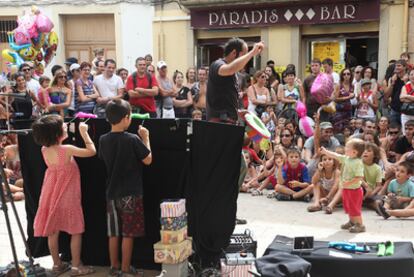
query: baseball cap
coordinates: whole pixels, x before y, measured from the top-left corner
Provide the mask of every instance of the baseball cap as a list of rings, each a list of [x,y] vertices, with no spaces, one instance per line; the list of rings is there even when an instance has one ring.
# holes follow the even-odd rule
[[[320,129],[333,129],[333,125],[329,122],[321,122],[320,125]]]
[[[159,61],[157,64],[157,68],[160,69],[163,67],[167,67],[167,63],[164,61]]]
[[[80,68],[80,65],[76,63],[75,63],[71,64],[69,71],[70,70],[71,71],[76,70]]]
[[[371,80],[369,79],[364,79],[362,80],[361,81],[361,87],[367,84],[371,84]]]
[[[74,57],[69,57],[69,59],[68,57],[64,63],[65,64],[70,65],[76,63],[78,63],[78,59],[77,59]]]

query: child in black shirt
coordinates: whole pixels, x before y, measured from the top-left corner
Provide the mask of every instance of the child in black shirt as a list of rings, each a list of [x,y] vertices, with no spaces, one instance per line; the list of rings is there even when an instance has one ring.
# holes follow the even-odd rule
[[[109,101],[106,108],[106,115],[107,119],[111,125],[111,132],[101,136],[99,143],[99,158],[104,161],[108,173],[106,194],[107,200],[108,236],[109,236],[109,250],[111,266],[109,275],[114,276],[131,277],[136,276],[136,272],[132,270],[130,265],[134,238],[144,236],[143,184],[142,178],[143,164],[147,165],[151,164],[152,160],[149,138],[149,133],[146,128],[139,126],[138,133],[139,137],[126,131],[131,123],[131,108],[128,102],[120,99]],[[118,257],[118,237],[122,235],[122,264],[120,269]]]

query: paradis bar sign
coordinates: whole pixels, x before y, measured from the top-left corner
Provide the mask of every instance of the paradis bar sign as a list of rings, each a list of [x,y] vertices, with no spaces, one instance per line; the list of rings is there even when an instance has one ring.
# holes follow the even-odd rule
[[[297,4],[283,5],[277,4],[262,6],[242,6],[238,8],[231,7],[222,7],[219,9],[197,9],[191,10],[191,21],[192,27],[199,29],[210,28],[229,28],[266,26],[280,24],[298,25],[305,24],[321,24],[346,23],[378,20],[380,13],[380,5],[379,0],[361,0],[359,1],[352,1],[328,3]]]

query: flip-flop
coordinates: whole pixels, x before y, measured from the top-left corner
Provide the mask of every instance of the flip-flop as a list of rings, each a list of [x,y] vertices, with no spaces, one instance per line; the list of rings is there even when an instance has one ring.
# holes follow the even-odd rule
[[[325,213],[328,214],[332,214],[333,213],[333,209],[331,207],[327,206],[325,208]]]
[[[320,206],[309,206],[307,209],[308,212],[314,212],[321,211],[322,209],[322,207]]]
[[[53,266],[51,271],[53,275],[54,276],[56,277],[70,270],[71,269],[70,264],[66,262],[62,262],[59,266],[55,265]]]
[[[80,276],[88,275],[96,272],[95,271],[92,267],[78,266],[80,267],[72,267],[70,274],[71,277]]]

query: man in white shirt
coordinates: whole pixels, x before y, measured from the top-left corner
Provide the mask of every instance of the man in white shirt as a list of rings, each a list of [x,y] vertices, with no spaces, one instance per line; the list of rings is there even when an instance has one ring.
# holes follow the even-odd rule
[[[26,82],[26,85],[27,89],[31,91],[38,97],[38,92],[40,88],[40,86],[39,82],[35,79],[33,77],[33,66],[32,66],[28,63],[23,63],[18,70],[24,74]]]
[[[100,95],[97,99],[97,105],[95,109],[95,114],[100,118],[105,118],[105,112],[106,104],[111,100],[116,99],[120,99],[123,97],[124,89],[124,85],[121,78],[114,73],[116,69],[116,62],[112,59],[107,59],[104,64],[105,68],[104,72],[94,78],[94,84],[98,91]]]

